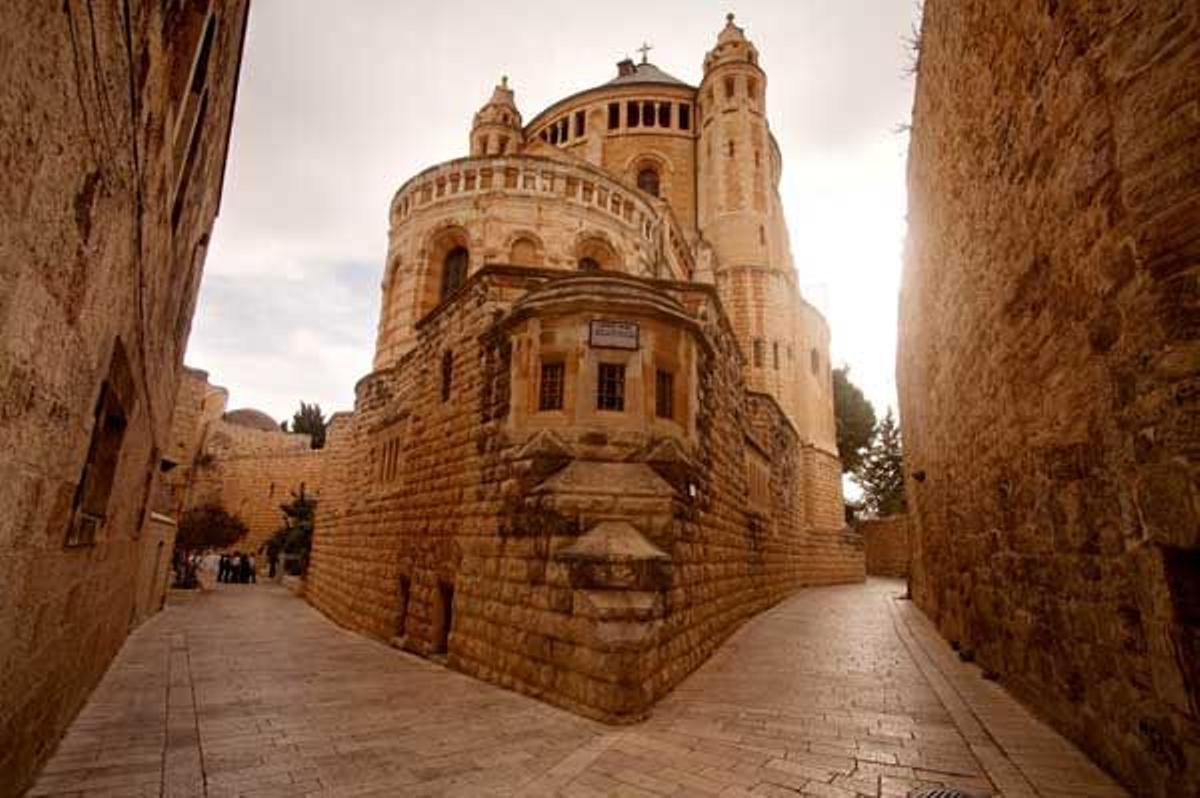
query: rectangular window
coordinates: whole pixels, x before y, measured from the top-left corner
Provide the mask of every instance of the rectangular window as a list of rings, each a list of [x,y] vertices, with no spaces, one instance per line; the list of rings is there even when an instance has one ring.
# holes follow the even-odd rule
[[[114,485],[130,411],[124,398],[133,395],[133,381],[123,346],[118,342],[115,347],[107,379],[102,382],[94,413],[92,432],[86,459],[72,501],[72,511],[65,542],[67,546],[91,545],[105,522],[109,501]]]
[[[670,128],[670,111],[671,107],[670,103],[660,103],[658,106],[658,126],[665,128]]]
[[[441,401],[445,402],[449,400],[451,394],[453,365],[453,355],[449,350],[443,353],[441,368]]]
[[[773,368],[778,371],[780,367],[779,346],[778,341],[773,344]]]
[[[727,77],[724,82],[725,92],[726,99],[733,99],[735,92],[735,82],[733,77]]]
[[[614,130],[620,127],[620,117],[619,104],[617,103],[608,103],[608,126],[609,130]]]
[[[539,411],[548,411],[559,410],[563,409],[564,387],[564,363],[543,363],[541,369],[541,379],[539,389],[539,402],[538,407]]]
[[[612,364],[600,363],[598,371],[597,398],[597,409],[606,410],[623,411],[624,407],[625,373],[625,364]]]
[[[674,418],[673,409],[673,375],[670,371],[656,370],[656,416],[669,419]]]
[[[634,128],[639,126],[640,120],[640,104],[636,101],[628,101],[626,109],[626,123],[627,127]]]
[[[585,111],[581,110],[575,113],[574,120],[574,134],[576,138],[582,137],[585,132]]]
[[[680,104],[678,109],[679,129],[682,130],[690,130],[690,106],[686,104]]]
[[[569,136],[569,120],[565,117],[559,121],[559,141],[562,143],[567,143]]]
[[[765,345],[763,339],[753,339],[753,365],[758,368],[763,368],[765,361]]]

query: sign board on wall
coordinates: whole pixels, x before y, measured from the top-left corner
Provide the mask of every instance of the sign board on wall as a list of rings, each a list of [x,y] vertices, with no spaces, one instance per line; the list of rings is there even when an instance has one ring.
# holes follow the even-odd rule
[[[589,341],[590,346],[597,348],[608,348],[634,350],[639,349],[639,328],[638,324],[631,322],[607,320],[592,320],[590,324]]]

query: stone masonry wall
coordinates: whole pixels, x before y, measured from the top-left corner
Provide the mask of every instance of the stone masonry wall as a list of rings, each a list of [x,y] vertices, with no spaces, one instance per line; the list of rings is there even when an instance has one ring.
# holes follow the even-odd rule
[[[925,5],[909,166],[909,235],[900,308],[899,390],[907,467],[924,478],[906,483],[914,531],[914,598],[946,634],[1140,795],[1200,795],[1200,470],[1200,6],[1190,0],[1097,3],[963,0],[928,0]]]
[[[168,548],[174,532],[152,516],[160,461],[169,444],[172,409],[204,258],[219,202],[247,8],[245,0],[216,0],[206,3],[4,3],[0,12],[0,245],[0,588],[0,797],[20,794],[98,681],[132,626],[161,604],[159,545]]]
[[[245,522],[250,532],[235,548],[254,553],[284,523],[280,506],[303,486],[307,495],[318,496],[323,464],[322,450],[312,450],[310,435],[284,432],[276,428],[261,429],[223,418],[227,391],[208,382],[208,373],[189,368],[177,394],[175,416],[172,432],[172,452],[178,465],[166,477],[171,490],[172,513],[177,516],[200,505],[215,503]],[[237,420],[238,412],[227,416]]]
[[[863,579],[862,541],[837,529],[806,529],[799,486],[802,457],[795,431],[772,400],[744,393],[737,342],[708,289],[657,282],[676,291],[693,291],[708,305],[705,335],[715,347],[700,369],[697,470],[657,469],[675,488],[665,500],[589,480],[578,487],[587,493],[565,513],[567,499],[538,503],[535,491],[578,465],[558,447],[585,444],[545,435],[523,442],[507,438],[513,352],[489,330],[514,302],[546,278],[487,269],[474,277],[457,300],[423,322],[416,347],[394,367],[368,375],[358,386],[356,409],[327,443],[328,464],[306,594],[308,600],[340,624],[424,654],[438,654],[444,602],[453,605],[445,652],[451,667],[593,716],[615,721],[635,718],[708,656],[741,621],[803,585]],[[558,555],[585,532],[594,517],[658,518],[665,507],[664,527],[642,529],[656,541],[670,540],[672,578],[664,591],[638,593],[579,590]],[[747,430],[773,465],[768,506],[748,515],[746,464]],[[442,356],[451,352],[453,379],[449,399],[441,399]],[[601,435],[589,432],[582,439],[598,446]]]
[[[884,518],[865,520],[857,525],[864,539],[866,550],[866,571],[869,576],[878,576],[904,578],[909,574],[909,542],[908,519],[906,515],[895,515]]]

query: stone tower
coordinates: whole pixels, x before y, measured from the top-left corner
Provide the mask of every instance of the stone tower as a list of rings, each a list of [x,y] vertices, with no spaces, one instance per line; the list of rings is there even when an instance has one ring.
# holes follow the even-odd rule
[[[470,138],[470,153],[472,157],[481,157],[506,154],[518,151],[523,143],[521,116],[515,104],[514,93],[508,86],[507,76],[504,76],[494,90],[491,98],[474,116]]]
[[[697,208],[698,230],[714,254],[713,278],[733,323],[748,364],[748,382],[752,388],[775,396],[806,440],[835,452],[832,414],[820,412],[831,396],[827,330],[819,315],[800,295],[778,188],[783,162],[767,120],[765,94],[767,80],[755,47],[729,14],[715,46],[704,58],[704,77],[697,93],[699,124],[696,156],[698,179]]]

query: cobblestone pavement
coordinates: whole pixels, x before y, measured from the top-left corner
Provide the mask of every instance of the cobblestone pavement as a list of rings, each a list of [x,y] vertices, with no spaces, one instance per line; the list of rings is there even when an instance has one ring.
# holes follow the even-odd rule
[[[712,658],[657,707],[648,721],[629,727],[605,727],[341,630],[280,587],[229,585],[171,607],[136,631],[45,769],[29,796],[364,796],[479,795],[654,796],[902,796],[922,786],[955,786],[985,795],[1116,796],[1125,794],[1066,742],[1035,720],[973,666],[961,664],[912,604],[896,600],[901,584],[874,579],[865,585],[806,590],[746,624]]]

